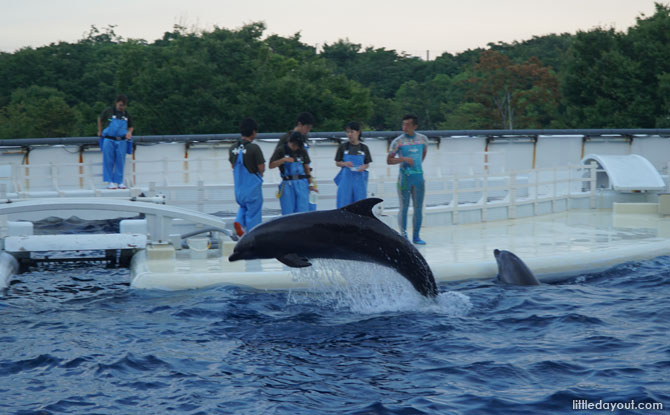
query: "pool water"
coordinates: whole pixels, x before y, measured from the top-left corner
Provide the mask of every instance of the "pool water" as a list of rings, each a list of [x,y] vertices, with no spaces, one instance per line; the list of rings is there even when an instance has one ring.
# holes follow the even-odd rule
[[[670,256],[648,261],[627,263],[601,273],[575,276],[561,283],[531,287],[509,287],[486,280],[442,284],[437,300],[427,300],[416,293],[404,279],[380,267],[371,278],[368,265],[320,261],[312,269],[296,271],[294,276],[314,282],[307,291],[262,291],[228,286],[173,292],[129,289],[128,270],[66,264],[46,266],[15,278],[0,298],[0,414],[549,414],[596,413],[573,410],[573,400],[670,404]],[[333,267],[348,280],[346,285],[328,284]],[[619,410],[611,414],[663,414],[668,410]]]

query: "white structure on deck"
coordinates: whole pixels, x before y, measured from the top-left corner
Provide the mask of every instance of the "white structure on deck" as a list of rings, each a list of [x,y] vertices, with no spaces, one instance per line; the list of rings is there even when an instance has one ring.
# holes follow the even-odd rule
[[[620,155],[604,155],[590,154],[583,159],[583,164],[587,165],[593,162],[597,163],[596,168],[601,171],[597,174],[596,184],[596,188],[603,189],[612,189],[619,192],[636,192],[657,191],[666,190],[666,185],[662,177],[653,165],[645,158],[638,154]]]

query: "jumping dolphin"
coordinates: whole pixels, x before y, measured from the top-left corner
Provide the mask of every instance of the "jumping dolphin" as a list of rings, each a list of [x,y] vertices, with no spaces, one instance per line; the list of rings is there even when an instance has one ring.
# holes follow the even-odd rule
[[[290,267],[304,267],[311,266],[309,259],[316,258],[345,259],[376,263],[393,268],[410,282],[418,292],[427,297],[436,297],[438,290],[431,269],[419,251],[405,238],[375,217],[371,209],[382,200],[378,198],[368,198],[335,210],[316,211],[283,216],[256,226],[239,240],[228,260],[275,258]]]
[[[498,267],[498,279],[503,283],[515,285],[539,285],[539,282],[524,262],[517,256],[511,252],[508,251],[495,249],[494,254]]]

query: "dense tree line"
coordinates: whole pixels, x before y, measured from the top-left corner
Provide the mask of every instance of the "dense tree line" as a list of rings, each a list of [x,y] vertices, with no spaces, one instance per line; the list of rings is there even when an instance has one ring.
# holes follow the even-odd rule
[[[62,42],[39,48],[24,48],[12,53],[0,53],[0,138],[90,136],[96,133],[95,118],[121,92],[130,98],[129,110],[134,116],[136,135],[237,132],[239,120],[249,115],[258,119],[262,131],[282,131],[292,127],[296,113],[307,110],[317,117],[316,131],[341,130],[347,121],[358,120],[369,129],[398,129],[401,115],[409,111],[419,115],[422,129],[537,128],[639,128],[670,127],[670,7],[658,3],[653,16],[638,16],[636,24],[625,32],[600,27],[574,34],[540,36],[523,42],[489,44],[487,48],[469,50],[456,55],[445,53],[431,62],[383,48],[366,47],[344,40],[324,45],[320,52],[302,42],[298,33],[292,37],[264,36],[264,23],[251,23],[235,31],[221,28],[196,33],[178,26],[154,42],[119,37],[111,26],[101,30],[95,27],[77,43]]]

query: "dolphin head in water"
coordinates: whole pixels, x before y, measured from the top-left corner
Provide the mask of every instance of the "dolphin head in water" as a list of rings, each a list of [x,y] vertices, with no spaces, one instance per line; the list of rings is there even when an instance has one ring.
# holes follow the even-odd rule
[[[498,280],[504,283],[514,285],[539,285],[540,283],[527,266],[520,258],[510,251],[494,249],[494,254],[498,267]]]

